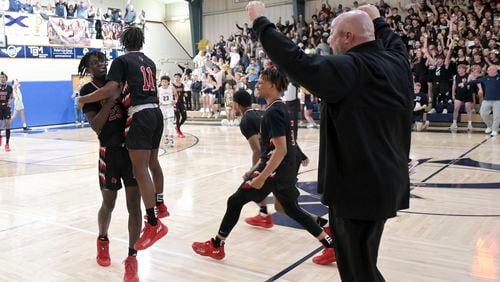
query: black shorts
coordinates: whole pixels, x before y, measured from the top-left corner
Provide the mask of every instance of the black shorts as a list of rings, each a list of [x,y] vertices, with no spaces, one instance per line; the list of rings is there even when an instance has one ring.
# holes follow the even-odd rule
[[[461,95],[457,94],[455,97],[455,99],[465,103],[470,103],[468,102],[472,103],[473,101],[473,97],[472,95],[474,94],[470,93],[472,94]]]
[[[300,193],[296,187],[296,182],[285,182],[277,181],[271,178],[268,178],[261,189],[248,189],[244,188],[245,182],[238,188],[238,193],[243,193],[248,200],[258,203],[262,202],[271,192],[281,203],[297,201]]]
[[[0,120],[7,120],[11,119],[11,108],[6,106],[0,106]]]
[[[422,113],[414,113],[414,122],[424,122],[424,114]]]
[[[127,121],[126,138],[126,147],[130,150],[149,150],[158,149],[161,141],[163,129],[163,116],[160,108],[151,108],[142,110],[136,113]]]
[[[121,147],[101,147],[99,153],[99,164],[98,164],[100,188],[109,190],[116,191],[122,188],[122,180],[125,187],[133,186],[137,186],[137,183],[133,175],[133,169],[127,148]]]

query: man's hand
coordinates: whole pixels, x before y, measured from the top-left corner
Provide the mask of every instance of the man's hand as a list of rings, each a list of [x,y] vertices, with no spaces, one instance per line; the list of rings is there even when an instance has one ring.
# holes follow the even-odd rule
[[[373,21],[374,20],[380,17],[381,17],[379,9],[373,5],[369,4],[368,5],[364,5],[359,7],[358,9],[363,11],[367,13],[370,17]]]
[[[251,1],[246,7],[247,12],[250,20],[252,22],[256,19],[262,16],[264,16],[265,10],[265,5],[263,2],[259,1]]]
[[[251,180],[250,183],[249,183],[252,188],[257,189],[261,189],[263,186],[265,182],[265,178],[259,175]]]
[[[85,104],[80,102],[80,97],[76,98],[77,100],[77,106],[79,109],[83,109],[83,108]]]

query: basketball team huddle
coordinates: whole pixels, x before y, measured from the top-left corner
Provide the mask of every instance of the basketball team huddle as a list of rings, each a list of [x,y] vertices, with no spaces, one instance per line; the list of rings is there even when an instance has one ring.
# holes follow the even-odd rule
[[[168,76],[161,77],[159,87],[156,81],[156,67],[153,61],[140,51],[144,43],[144,33],[140,28],[130,27],[122,33],[121,41],[126,53],[113,61],[108,72],[106,57],[98,51],[87,53],[82,59],[79,66],[80,75],[90,74],[93,80],[83,87],[77,104],[86,114],[92,128],[98,135],[101,147],[99,153],[99,178],[103,201],[98,217],[99,233],[97,240],[97,263],[102,266],[110,266],[108,229],[118,190],[125,184],[129,222],[129,250],[125,265],[124,281],[139,281],[137,252],[149,248],[168,233],[168,227],[161,221],[170,215],[163,198],[164,179],[158,156],[163,133],[166,128],[167,144],[173,144],[174,115],[179,123],[183,100]],[[272,193],[275,199],[276,210],[285,214],[297,222],[323,245],[323,253],[313,258],[313,262],[320,265],[327,265],[337,261],[341,277],[349,277],[344,267],[350,267],[348,260],[343,261],[350,252],[354,254],[356,250],[342,249],[347,245],[340,233],[346,231],[336,225],[333,231],[327,219],[310,214],[298,205],[299,192],[296,186],[299,167],[308,165],[309,161],[297,143],[297,126],[291,110],[281,99],[290,83],[284,73],[275,67],[269,67],[261,72],[256,87],[268,106],[262,111],[252,110],[252,98],[248,92],[242,90],[234,93],[233,100],[234,110],[241,116],[240,129],[249,144],[252,154],[252,166],[243,176],[243,180],[237,190],[228,198],[226,210],[215,236],[206,241],[194,242],[191,247],[196,254],[218,260],[225,258],[225,242],[238,222],[243,206],[250,202],[259,203],[260,209],[257,216],[245,219],[247,224],[264,228],[272,228],[273,220],[267,211],[266,198]],[[347,13],[337,22],[361,20],[367,24],[373,21],[379,27],[389,44],[399,47],[401,39],[390,37],[391,31],[373,6],[367,6],[364,10]],[[366,271],[362,273],[354,272],[360,278],[346,281],[383,281],[383,277],[376,269],[376,253],[368,258],[355,258],[360,260],[352,263]],[[276,35],[272,24],[263,16],[264,6],[260,1],[253,1],[248,6],[249,17],[259,25],[261,34],[267,29],[269,38]],[[398,170],[404,182],[400,190],[409,197],[409,180],[405,161],[409,151],[405,138],[405,149],[398,156]],[[407,123],[401,122],[401,127],[410,132],[411,103],[409,87],[403,83],[397,93],[405,97],[408,106],[404,113]],[[370,245],[377,253],[385,219],[370,224],[369,228],[375,239]],[[141,198],[146,210],[144,227],[142,227]],[[333,226],[341,221],[330,210]],[[353,221],[353,226],[357,224],[364,229],[367,221]],[[410,174],[417,164],[410,160],[409,166]],[[368,259],[374,263],[368,267],[360,262]],[[366,280],[364,275],[376,278]]]

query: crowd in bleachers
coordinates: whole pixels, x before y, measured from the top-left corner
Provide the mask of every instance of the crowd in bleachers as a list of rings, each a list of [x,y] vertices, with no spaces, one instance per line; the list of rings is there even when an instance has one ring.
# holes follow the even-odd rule
[[[437,113],[449,114],[463,110],[463,104],[468,103],[471,112],[482,103],[485,90],[475,83],[466,84],[487,74],[488,66],[500,67],[499,44],[500,28],[500,4],[495,1],[437,0],[418,1],[413,0],[402,8],[401,4],[392,7],[381,0],[377,6],[389,25],[401,36],[407,47],[411,64],[413,68],[415,81],[420,87],[418,95],[424,97],[416,106],[416,116],[427,110],[430,114]],[[222,103],[228,98],[223,95],[228,92],[225,87],[226,81],[231,88],[244,88],[249,90],[255,98],[255,102],[261,105],[265,104],[254,91],[259,72],[271,64],[248,24],[241,26],[237,24],[234,33],[225,38],[222,34],[217,42],[199,53],[194,59],[195,71],[204,82],[209,80],[209,76],[216,73],[216,88],[209,90],[217,93],[218,101]],[[277,19],[276,26],[280,31],[296,43],[307,54],[329,55],[332,51],[328,43],[331,22],[339,14],[358,7],[358,2],[354,2],[352,7],[333,7],[327,2],[321,3],[321,8],[308,20],[302,15],[284,23],[281,18]],[[465,85],[473,98],[455,106],[454,98],[456,94],[453,78],[458,74],[464,78],[460,85]],[[306,103],[308,92],[304,89],[300,89],[302,104]],[[424,130],[428,124],[425,120],[417,120],[418,129]]]
[[[55,0],[53,4],[42,5],[39,0],[35,1],[27,0],[9,0],[8,12],[15,12],[35,14],[40,14],[46,21],[51,17],[57,17],[67,19],[82,19],[88,21],[89,29],[94,39],[120,39],[116,36],[117,30],[122,30],[129,25],[137,25],[144,27],[146,21],[144,9],[139,14],[128,0],[123,13],[121,8],[108,8],[104,10],[93,5],[92,0],[78,1]],[[113,25],[107,25],[104,23],[113,23]]]

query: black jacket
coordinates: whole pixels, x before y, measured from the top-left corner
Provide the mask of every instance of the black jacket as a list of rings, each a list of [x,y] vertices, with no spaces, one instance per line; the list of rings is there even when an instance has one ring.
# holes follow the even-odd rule
[[[409,208],[409,188],[408,159],[410,147],[413,101],[412,77],[406,48],[401,38],[392,31],[381,17],[374,21],[377,40],[360,45],[343,55],[324,56],[316,55],[306,55],[290,40],[276,30],[274,25],[264,16],[255,20],[253,27],[270,59],[289,75],[294,80],[322,99],[318,183],[318,190],[322,195],[323,203],[334,207],[337,217],[365,220],[380,220],[396,216],[397,210]]]

